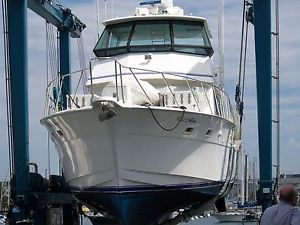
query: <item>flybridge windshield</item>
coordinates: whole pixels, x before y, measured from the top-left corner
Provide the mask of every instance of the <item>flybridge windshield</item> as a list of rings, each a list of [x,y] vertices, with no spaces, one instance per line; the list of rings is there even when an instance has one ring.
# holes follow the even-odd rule
[[[169,21],[164,20],[160,21],[141,21],[110,25],[106,27],[93,52],[99,57],[111,56],[131,52],[159,52],[174,51],[178,52],[202,55],[212,56],[213,52],[210,42],[203,23],[190,21]]]

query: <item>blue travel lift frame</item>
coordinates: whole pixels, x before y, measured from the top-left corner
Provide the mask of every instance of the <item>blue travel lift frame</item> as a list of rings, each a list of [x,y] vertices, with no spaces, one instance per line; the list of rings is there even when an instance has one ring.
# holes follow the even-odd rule
[[[14,156],[13,160],[15,165],[14,172],[15,178],[16,204],[20,209],[16,215],[18,220],[27,219],[26,211],[22,210],[22,206],[28,204],[29,192],[29,160],[28,105],[28,56],[27,33],[27,8],[31,9],[49,22],[58,27],[60,34],[60,60],[61,76],[70,72],[70,35],[77,38],[85,27],[69,10],[53,4],[46,0],[8,0],[8,14],[9,46],[11,82],[13,133]],[[254,0],[254,16],[256,51],[258,111],[260,174],[260,191],[262,198],[263,209],[271,205],[272,193],[272,113],[271,80],[272,75],[271,56],[271,0]],[[65,80],[65,95],[71,89],[69,80]],[[66,102],[64,98],[63,104],[65,108]]]
[[[23,206],[28,205],[29,201],[30,188],[29,179],[29,145],[28,90],[28,61],[27,7],[58,28],[60,36],[60,75],[70,74],[70,36],[74,38],[79,38],[82,32],[86,26],[75,16],[72,14],[71,10],[55,4],[48,0],[7,0],[7,6],[9,41],[9,59],[10,65],[12,110],[13,137],[14,187],[16,203],[15,211],[13,213],[14,221],[20,221],[28,218],[27,212]],[[64,79],[63,107],[66,107],[67,102],[65,96],[71,91],[71,85],[69,77]]]
[[[259,192],[259,201],[262,205],[263,211],[272,204],[272,183],[273,185],[272,176],[272,58],[271,35],[271,0],[253,0],[254,16],[255,40],[256,62],[257,97],[258,124],[259,146],[260,177]]]

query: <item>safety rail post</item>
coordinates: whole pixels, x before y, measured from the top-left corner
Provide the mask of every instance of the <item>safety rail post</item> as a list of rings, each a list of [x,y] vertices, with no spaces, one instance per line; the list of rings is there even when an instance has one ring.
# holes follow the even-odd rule
[[[60,81],[57,95],[57,99],[55,103],[55,108],[54,106],[55,112],[56,112],[66,109],[64,105],[64,101],[68,102],[67,101],[67,96],[61,100],[61,99],[64,95],[66,92],[66,90],[64,90],[65,86],[64,85],[66,84],[64,84],[66,76],[62,75],[64,76],[60,76]]]
[[[197,104],[198,112],[201,112],[199,105],[194,92],[191,87],[187,77],[185,79],[187,84],[190,91],[193,96],[196,106]]]
[[[225,116],[222,114],[224,114],[222,110],[222,106],[217,97],[217,88],[216,90],[215,86],[212,86],[214,101],[216,105],[215,108],[216,112],[215,114],[219,116]]]
[[[118,82],[118,75],[117,66],[117,62],[118,61],[114,60],[115,66],[115,75],[116,89],[116,94],[117,102],[119,102],[119,97]]]
[[[122,72],[122,68],[121,64],[117,63],[119,64],[120,80],[121,84],[121,88],[122,100],[123,104],[125,104],[124,92],[123,79]]]
[[[167,81],[167,80],[163,72],[161,72],[162,77],[164,80],[164,81],[168,88],[171,94],[173,99],[176,103],[178,107],[179,109],[180,107],[180,106],[177,100],[175,95],[172,90],[168,82]]]
[[[214,114],[213,110],[211,106],[209,98],[208,99],[206,88],[204,88],[202,81],[201,84],[202,90],[205,95],[207,101],[210,109],[211,110],[211,114]]]
[[[29,140],[28,107],[28,54],[27,31],[27,0],[19,0],[17,1],[7,1],[8,19],[10,68],[11,76],[11,84],[10,88],[11,90],[12,110],[13,138],[13,155],[14,169],[13,167],[14,180],[12,189],[15,190],[15,205],[19,208],[13,213],[12,218],[14,222],[27,219],[27,213],[24,207],[28,204],[29,178]]]
[[[92,102],[94,98],[93,83],[93,76],[92,65],[92,61],[95,59],[93,59],[89,61],[89,66],[90,78],[89,76],[90,80],[90,90],[92,97]]]
[[[51,84],[52,83],[48,84],[46,91],[46,92],[45,99],[46,97],[45,102],[44,117],[47,117],[50,113],[50,90]]]

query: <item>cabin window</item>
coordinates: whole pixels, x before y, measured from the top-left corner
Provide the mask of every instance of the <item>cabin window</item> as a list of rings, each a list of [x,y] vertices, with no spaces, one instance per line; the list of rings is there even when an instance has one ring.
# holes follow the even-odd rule
[[[173,51],[192,54],[212,56],[213,55],[213,51],[203,23],[204,22],[171,20],[156,20],[152,21],[138,21],[123,23],[122,24],[108,25],[105,29],[94,50],[97,57],[106,57],[131,52],[160,52]]]
[[[196,54],[211,55],[210,50],[212,50],[211,45],[210,43],[203,24],[201,23],[195,23],[180,21],[176,22],[173,22],[174,45],[174,50],[180,52]]]
[[[96,47],[96,48],[100,49],[104,49],[122,47],[126,47],[129,37],[131,30],[131,28],[132,24],[119,24],[121,25],[116,25],[107,27],[103,33]]]
[[[201,46],[209,46],[209,42],[206,33],[202,24],[191,24],[187,22],[175,22],[173,23],[174,43],[176,45],[180,45]]]

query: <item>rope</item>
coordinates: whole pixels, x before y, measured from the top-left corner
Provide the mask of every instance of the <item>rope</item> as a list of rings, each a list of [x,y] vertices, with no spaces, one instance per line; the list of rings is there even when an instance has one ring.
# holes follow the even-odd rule
[[[170,129],[164,127],[158,120],[154,114],[154,113],[150,106],[147,106],[148,110],[149,109],[154,120],[160,128],[164,130],[165,131],[170,132],[176,129],[182,121],[184,119],[185,111],[183,108],[183,112],[180,118],[179,119],[178,123],[172,128]]]

